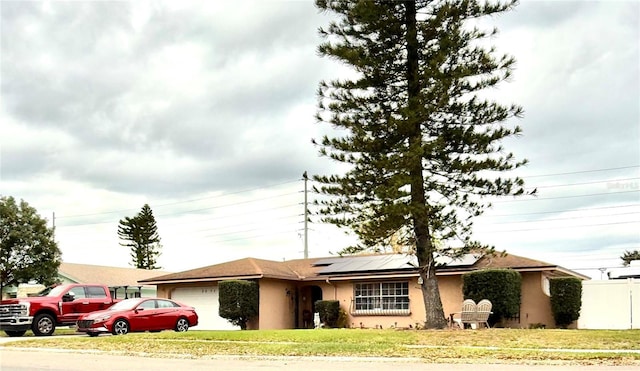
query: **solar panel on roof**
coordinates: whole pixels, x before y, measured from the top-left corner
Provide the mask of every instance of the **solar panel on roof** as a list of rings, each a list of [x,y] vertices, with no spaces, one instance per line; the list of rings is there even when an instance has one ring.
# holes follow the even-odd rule
[[[344,257],[339,260],[333,260],[335,261],[318,272],[321,274],[332,273],[360,272],[367,271],[394,270],[407,269],[413,269],[417,266],[413,261],[416,257],[408,255],[399,254],[395,255],[380,255]]]
[[[435,263],[445,265],[448,267],[453,267],[470,266],[476,263],[479,259],[481,255],[473,254],[466,254],[461,257],[456,259],[446,256],[438,256]]]
[[[324,259],[315,262],[313,266],[325,266],[317,273],[322,274],[355,272],[396,270],[414,269],[418,267],[418,262],[416,256],[412,255],[398,254],[388,254],[386,255],[348,256]],[[479,259],[480,255],[468,254],[464,254],[461,258],[453,259],[449,257],[441,256],[436,258],[436,263],[450,267],[471,266]]]

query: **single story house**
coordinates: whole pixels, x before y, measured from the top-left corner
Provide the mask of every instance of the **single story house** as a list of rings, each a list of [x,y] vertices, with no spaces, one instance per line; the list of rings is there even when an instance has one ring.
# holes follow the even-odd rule
[[[348,322],[351,327],[376,328],[409,328],[425,322],[425,308],[415,256],[402,254],[380,254],[291,260],[281,262],[251,258],[247,258],[176,273],[140,280],[140,284],[157,286],[158,297],[170,298],[194,306],[200,317],[199,329],[234,329],[232,325],[218,315],[218,282],[233,279],[258,281],[260,296],[259,317],[247,325],[252,329],[287,329],[312,327],[312,315],[316,300],[338,300],[342,309],[348,314]],[[549,278],[572,276],[584,280],[589,278],[559,266],[510,254],[502,256],[482,256],[470,254],[459,260],[453,261],[438,269],[437,276],[445,315],[460,311],[463,299],[462,286],[464,273],[486,268],[510,268],[522,273],[521,307],[519,315],[505,322],[504,326],[526,328],[533,324],[544,324],[548,328],[554,327],[549,295]]]
[[[139,280],[145,279],[161,275],[169,274],[171,272],[160,270],[149,270],[133,268],[127,268],[82,264],[62,262],[58,269],[58,279],[62,284],[77,283],[94,283],[107,285],[110,288],[112,296],[121,299],[132,297],[156,297],[156,287],[153,285],[144,285],[138,284]],[[22,284],[17,287],[7,288],[6,293],[8,297],[24,297],[35,294],[45,287],[40,284]]]

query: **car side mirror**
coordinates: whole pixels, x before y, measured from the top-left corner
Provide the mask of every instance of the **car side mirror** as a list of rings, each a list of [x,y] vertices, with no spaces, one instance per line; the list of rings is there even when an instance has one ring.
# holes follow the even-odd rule
[[[137,313],[144,310],[144,309],[143,307],[139,307],[135,309],[136,314]]]
[[[70,302],[74,300],[75,299],[75,295],[71,292],[64,294],[62,298],[63,302]]]

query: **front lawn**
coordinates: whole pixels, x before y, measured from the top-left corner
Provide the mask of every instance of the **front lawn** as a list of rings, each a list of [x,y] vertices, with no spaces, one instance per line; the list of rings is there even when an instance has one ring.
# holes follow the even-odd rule
[[[171,332],[130,334],[123,336],[102,335],[97,338],[65,336],[24,340],[3,345],[5,346],[94,350],[156,356],[183,357],[204,357],[216,355],[271,356],[404,357],[418,358],[435,362],[505,362],[526,363],[567,362],[589,364],[640,364],[640,353],[637,348],[640,343],[640,330],[615,331],[611,330],[527,330],[505,329],[427,331],[423,330],[323,329],[319,330],[229,331],[203,331],[191,330],[185,333]]]

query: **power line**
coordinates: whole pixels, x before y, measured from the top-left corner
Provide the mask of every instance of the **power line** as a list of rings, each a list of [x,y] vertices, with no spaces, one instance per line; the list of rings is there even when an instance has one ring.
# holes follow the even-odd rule
[[[561,226],[538,228],[521,229],[513,230],[503,230],[485,231],[481,231],[484,233],[505,233],[516,232],[533,231],[555,229],[564,229],[579,228],[599,226],[616,225],[640,223],[640,220],[636,221],[619,222],[609,223],[605,223],[584,225],[566,226]]]
[[[236,206],[244,204],[248,204],[254,202],[269,200],[282,197],[298,194],[298,192],[291,192],[283,194],[255,199],[228,204],[208,207],[204,208],[196,209],[185,210],[177,212],[168,213],[153,215],[157,217],[187,214],[195,212],[208,210],[219,209],[232,206]],[[65,225],[61,227],[74,227],[88,225],[109,224],[114,222],[112,221],[99,221],[101,222],[82,223]],[[263,211],[275,210],[276,209],[283,208],[282,206],[278,206],[273,208],[263,209]],[[249,212],[254,213],[255,209]],[[291,205],[285,206],[290,207]],[[248,212],[244,214],[248,214]]]
[[[566,184],[551,185],[533,186],[529,187],[530,189],[537,188],[537,189],[544,188],[551,188],[564,187],[571,186],[586,185],[604,183],[622,182],[625,181],[639,180],[640,178],[636,177],[634,178],[614,179],[589,182],[576,183]]]
[[[258,190],[262,190],[268,188],[273,188],[282,185],[293,183],[299,181],[299,179],[289,181],[266,186],[263,187],[231,192],[213,196],[174,202],[170,203],[158,204],[154,205],[154,208],[198,201],[213,199],[219,198],[242,193],[251,192]],[[126,212],[139,209],[122,209],[120,210],[108,211],[96,213],[84,214],[69,215],[63,216],[58,216],[55,218],[60,219],[82,217],[93,216],[117,213]]]
[[[572,198],[587,197],[605,195],[613,195],[631,193],[635,193],[640,192],[640,190],[630,190],[632,191],[611,192],[599,193],[580,195],[562,196],[550,197],[540,198],[526,199],[506,200],[492,201],[492,203],[508,203],[512,202],[535,201],[544,200],[559,199]]]
[[[640,165],[632,165],[628,166],[611,168],[598,169],[586,170],[570,172],[556,173],[546,174],[542,174],[520,177],[524,179],[530,178],[545,177],[551,176],[566,175],[580,174],[585,173],[600,172],[618,170],[628,169],[635,168],[639,168]]]
[[[502,217],[511,216],[535,215],[540,214],[546,214],[559,213],[580,211],[581,212],[594,210],[611,209],[617,208],[636,207],[640,206],[640,204],[632,204],[630,205],[626,205],[603,207],[599,207],[579,209],[571,209],[551,211],[547,211],[527,213],[500,214],[496,215],[483,215],[482,218]]]
[[[598,215],[590,215],[570,217],[559,218],[555,218],[543,220],[537,220],[515,221],[510,222],[490,223],[493,225],[518,224],[525,223],[536,223],[553,221],[566,220],[570,220],[590,218],[607,217],[611,217],[625,215],[640,214],[640,211],[636,212],[631,212],[614,214]]]

